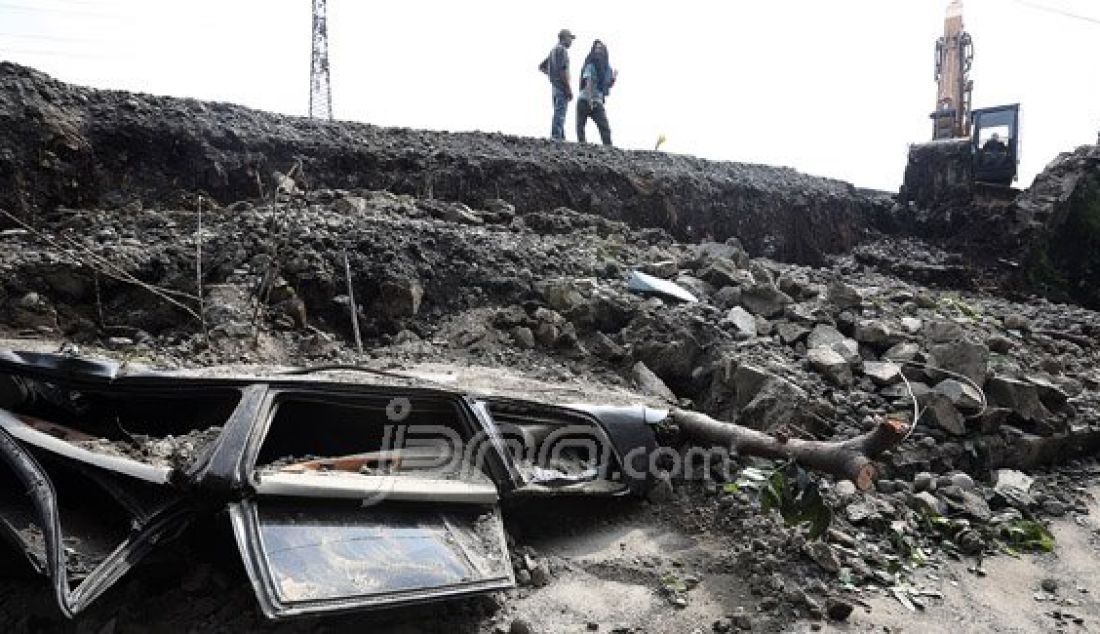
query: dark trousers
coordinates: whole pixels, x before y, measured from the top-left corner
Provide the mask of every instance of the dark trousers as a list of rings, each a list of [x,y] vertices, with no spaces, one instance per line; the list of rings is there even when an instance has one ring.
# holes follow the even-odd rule
[[[576,116],[577,138],[579,142],[586,142],[585,130],[588,118],[591,117],[596,124],[603,144],[608,146],[612,145],[611,133],[606,111],[606,107],[601,103],[590,104],[589,100],[585,99],[578,99]]]

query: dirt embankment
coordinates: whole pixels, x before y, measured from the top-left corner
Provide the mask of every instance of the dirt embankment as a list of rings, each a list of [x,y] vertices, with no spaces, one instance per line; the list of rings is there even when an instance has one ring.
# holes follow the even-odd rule
[[[33,70],[4,62],[0,66],[0,184],[0,206],[28,218],[59,207],[118,207],[171,200],[179,191],[207,193],[223,203],[254,197],[270,184],[273,171],[285,172],[300,161],[304,182],[312,188],[364,188],[440,198],[482,207],[487,200],[502,198],[514,204],[520,213],[549,210],[562,206],[643,227],[663,228],[684,239],[739,237],[752,254],[805,263],[820,262],[823,254],[845,252],[858,241],[867,212],[890,203],[889,199],[839,181],[804,175],[788,168],[714,162],[683,156],[569,144],[495,134],[426,132],[342,122],[330,123],[266,113],[232,105],[83,88],[59,82]]]

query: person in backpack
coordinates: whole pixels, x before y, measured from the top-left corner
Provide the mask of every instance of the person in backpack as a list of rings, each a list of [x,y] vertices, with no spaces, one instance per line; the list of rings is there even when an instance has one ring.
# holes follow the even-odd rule
[[[606,111],[605,101],[611,88],[616,80],[617,72],[612,70],[609,61],[609,55],[606,45],[599,40],[595,40],[590,52],[586,58],[582,67],[578,97],[576,119],[578,142],[586,142],[585,129],[589,116],[596,122],[603,145],[612,145],[610,128]]]
[[[571,45],[575,37],[569,29],[562,29],[558,35],[558,42],[544,61],[540,66],[540,70],[547,74],[552,87],[553,116],[552,120],[551,135],[553,139],[565,140],[564,128],[568,102],[574,99],[570,84],[568,49]]]

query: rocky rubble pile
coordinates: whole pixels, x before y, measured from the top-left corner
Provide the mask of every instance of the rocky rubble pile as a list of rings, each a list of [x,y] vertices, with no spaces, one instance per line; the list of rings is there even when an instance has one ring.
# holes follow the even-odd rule
[[[551,380],[582,377],[597,385],[632,386],[656,405],[673,404],[763,431],[795,438],[827,440],[855,437],[886,417],[916,420],[910,438],[883,457],[883,477],[873,491],[857,492],[851,484],[823,479],[818,486],[834,517],[823,539],[811,539],[761,511],[758,496],[743,483],[746,467],[768,474],[776,465],[736,456],[731,469],[700,472],[691,466],[657,475],[652,500],[669,522],[730,536],[727,555],[699,566],[699,575],[746,570],[762,614],[777,623],[796,617],[843,619],[875,587],[916,606],[936,596],[915,581],[915,572],[946,557],[987,555],[1007,549],[1041,548],[1046,537],[1037,518],[1087,512],[1079,481],[1093,466],[1036,475],[1036,468],[1095,452],[1100,443],[1100,374],[1096,369],[1100,314],[1031,297],[1017,302],[986,293],[929,287],[861,256],[833,258],[819,268],[753,257],[737,239],[684,244],[662,229],[646,229],[569,208],[527,212],[498,197],[476,205],[362,189],[319,189],[302,192],[291,182],[279,196],[221,204],[205,198],[200,232],[197,195],[173,205],[60,208],[35,225],[0,231],[0,321],[6,333],[54,338],[113,348],[119,356],[187,366],[232,362],[330,363],[440,361],[494,366]],[[673,580],[658,583],[674,606],[693,597],[681,570]],[[554,569],[526,550],[523,571],[537,588]],[[719,632],[750,624],[759,616],[740,613],[714,625]],[[367,354],[353,353],[353,310]],[[675,429],[665,429],[665,444],[680,447]]]
[[[226,104],[88,89],[59,82],[33,70],[4,62],[0,68],[0,207],[24,218],[36,218],[58,206],[79,207],[165,204],[200,191],[223,204],[269,193],[272,173],[291,173],[312,188],[363,188],[451,200],[487,210],[492,199],[505,198],[523,212],[546,212],[562,206],[644,227],[663,228],[684,239],[739,237],[753,253],[802,262],[821,262],[824,254],[842,252],[857,243],[870,211],[890,206],[888,197],[838,181],[805,175],[788,168],[716,162],[657,152],[638,152],[492,134],[431,132],[281,116]]]

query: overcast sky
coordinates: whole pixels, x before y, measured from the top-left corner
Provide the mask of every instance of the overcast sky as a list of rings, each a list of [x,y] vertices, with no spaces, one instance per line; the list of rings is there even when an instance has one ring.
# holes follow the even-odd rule
[[[908,143],[929,139],[937,89],[933,79],[933,43],[942,33],[947,0],[588,1],[450,0],[328,0],[334,111],[337,118],[383,125],[450,130],[481,130],[547,137],[551,113],[549,84],[537,68],[563,26],[578,34],[571,53],[576,66],[596,37],[604,40],[620,76],[607,108],[617,146],[651,149],[662,132],[668,140],[662,149],[717,159],[791,166],[808,173],[840,178],[862,186],[896,191],[902,178]],[[308,106],[311,0],[0,0],[0,57],[43,70],[61,80],[92,86],[233,102],[282,113],[306,114]],[[974,106],[1022,103],[1022,186],[1059,153],[1097,140],[1100,123],[1100,3],[1095,0],[965,0],[965,23],[975,42]],[[575,138],[572,106],[566,125],[568,138]],[[1078,15],[1075,19],[1040,7]]]

